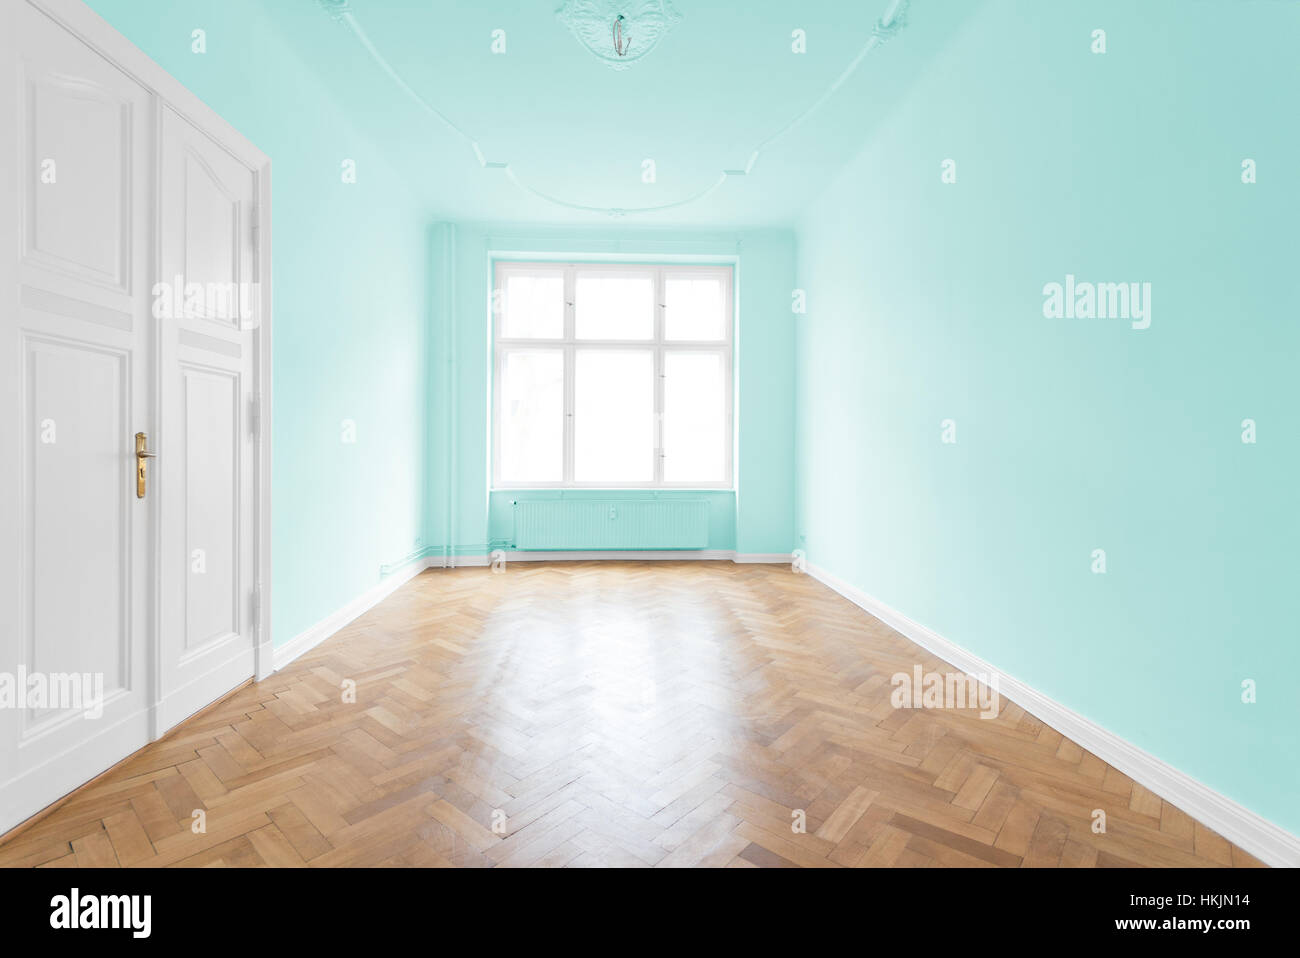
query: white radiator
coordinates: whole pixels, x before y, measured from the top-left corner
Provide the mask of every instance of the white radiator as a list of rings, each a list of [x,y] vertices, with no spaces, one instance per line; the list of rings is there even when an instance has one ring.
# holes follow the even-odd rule
[[[707,547],[709,528],[709,504],[707,500],[558,500],[519,501],[514,504],[515,548],[519,550],[632,550],[703,549]]]

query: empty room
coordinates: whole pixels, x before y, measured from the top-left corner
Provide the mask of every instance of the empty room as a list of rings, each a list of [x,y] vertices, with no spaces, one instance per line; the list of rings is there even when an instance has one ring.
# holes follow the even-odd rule
[[[147,876],[160,868],[369,868],[377,883],[399,868],[829,868],[952,870],[969,896],[1109,894],[1095,921],[1169,919],[1160,892],[1190,920],[1250,920],[1247,904],[1201,901],[1300,862],[1300,656],[1295,626],[1297,430],[1300,4],[1281,0],[799,0],[482,0],[4,0],[0,17],[0,422],[8,455],[0,458],[0,865],[16,890],[53,868],[138,868],[155,896],[201,886]],[[1256,870],[1162,887],[1132,879],[1134,868]],[[74,883],[60,877],[50,927],[88,927]],[[1031,884],[1011,870],[1060,869]],[[968,868],[1002,871],[974,887]]]

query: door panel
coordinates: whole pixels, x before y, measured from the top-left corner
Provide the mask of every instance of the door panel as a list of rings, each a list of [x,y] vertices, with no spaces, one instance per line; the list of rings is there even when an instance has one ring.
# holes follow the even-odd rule
[[[224,287],[234,289],[240,278],[240,201],[228,191],[222,181],[203,158],[190,148],[185,152],[185,205],[184,236],[181,260],[187,282],[204,284],[215,292]],[[229,326],[238,325],[232,299],[213,295],[199,301],[199,316]]]
[[[0,709],[0,832],[100,772],[149,740],[153,501],[134,496],[134,433],[152,431],[149,253],[155,105],[151,92],[26,2],[2,4],[0,60],[18,65],[0,76],[0,130],[5,135],[0,190],[0,413],[0,495],[0,607],[13,612],[0,618],[0,669],[24,698]]]
[[[59,76],[40,73],[25,78],[26,140],[23,152],[29,184],[52,188],[34,188],[26,191],[26,254],[29,260],[127,294],[131,227],[130,190],[132,103],[100,78]]]
[[[239,631],[238,561],[240,498],[239,467],[239,376],[182,363],[184,407],[185,474],[183,490],[191,569],[187,576],[185,646],[187,653],[230,638]]]
[[[160,728],[169,727],[253,675],[256,627],[254,598],[256,549],[254,519],[255,441],[250,418],[254,378],[252,365],[257,318],[247,281],[255,261],[251,212],[256,198],[254,173],[172,110],[164,107],[162,124],[160,273],[186,294],[171,297],[175,309],[159,323],[162,420],[159,433],[159,477],[163,491],[161,571],[161,677]]]
[[[128,609],[131,532],[130,473],[123,465],[124,437],[131,434],[127,414],[130,402],[129,354],[78,342],[28,338],[28,405],[22,418],[29,437],[24,444],[31,467],[25,491],[27,562],[32,588],[25,598],[26,649],[23,660],[38,673],[90,672],[103,674],[105,695],[130,690],[128,669],[131,649]],[[33,709],[23,734],[32,733],[63,712]],[[68,601],[69,583],[76,583],[77,601]],[[78,521],[67,521],[74,510]]]

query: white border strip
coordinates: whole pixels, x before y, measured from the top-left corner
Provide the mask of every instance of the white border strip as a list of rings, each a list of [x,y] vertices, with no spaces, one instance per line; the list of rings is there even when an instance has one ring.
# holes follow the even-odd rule
[[[274,650],[274,668],[278,671],[337,632],[387,598],[399,588],[426,569],[431,561],[427,558],[421,557],[405,564],[382,581],[343,607]]]
[[[529,562],[550,561],[729,561],[740,564],[757,563],[788,563],[792,560],[786,553],[766,554],[739,554],[730,550],[646,550],[530,551],[502,550],[507,564],[514,561]],[[457,565],[472,564],[461,557],[456,560]],[[489,556],[482,564],[491,564]],[[478,560],[484,557],[471,557]]]
[[[1269,865],[1293,867],[1300,866],[1300,838],[1256,814],[1100,726],[996,668],[948,640],[814,564],[806,564],[807,573],[910,640],[970,675],[997,676],[999,692],[1068,738]]]

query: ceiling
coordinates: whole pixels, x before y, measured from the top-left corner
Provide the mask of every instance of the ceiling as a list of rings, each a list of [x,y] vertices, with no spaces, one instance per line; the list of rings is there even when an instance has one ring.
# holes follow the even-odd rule
[[[388,154],[394,167],[439,217],[456,220],[608,224],[609,210],[670,206],[659,212],[628,212],[617,221],[637,225],[769,226],[791,224],[832,173],[855,153],[972,6],[959,0],[912,0],[905,27],[894,39],[870,50],[839,88],[816,111],[807,112],[845,72],[871,39],[873,26],[892,0],[748,0],[672,0],[682,19],[649,55],[623,70],[614,70],[584,48],[555,15],[562,0],[460,0],[349,0],[350,13],[383,61],[461,134],[423,109],[382,66],[348,25],[333,18],[317,0],[285,0],[267,6],[270,19],[292,43],[324,88]],[[716,190],[696,200],[728,170],[744,170],[757,146],[804,113],[803,121],[765,147],[746,176],[728,176]],[[792,53],[792,30],[805,31],[807,53]],[[495,30],[505,30],[505,54],[491,52]],[[655,163],[655,183],[643,182],[643,161]],[[509,170],[481,165],[470,142],[476,142],[488,164],[508,164]],[[535,191],[599,212],[542,200]]]

